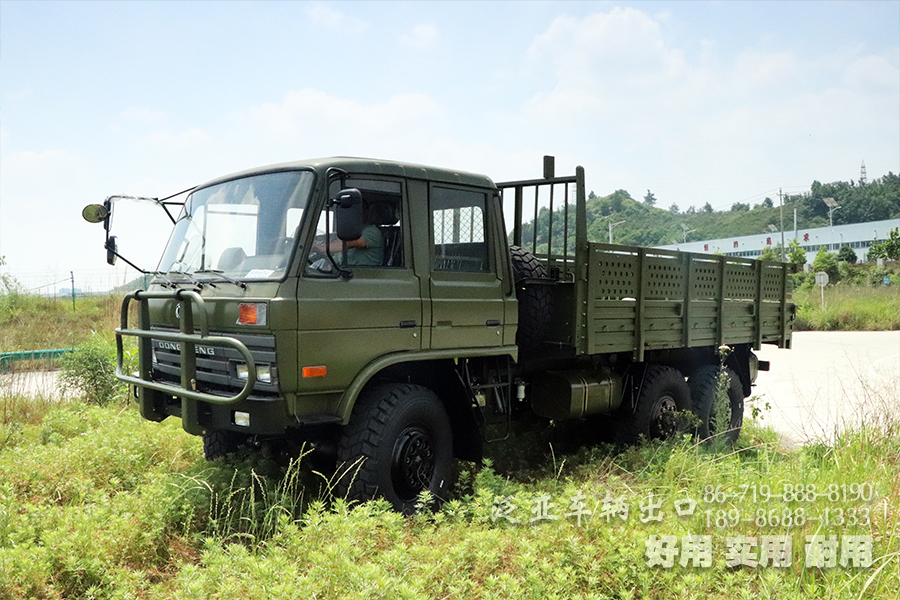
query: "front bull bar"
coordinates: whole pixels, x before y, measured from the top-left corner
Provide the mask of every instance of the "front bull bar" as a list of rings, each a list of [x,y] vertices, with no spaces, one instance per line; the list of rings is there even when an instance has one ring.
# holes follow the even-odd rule
[[[237,403],[249,397],[256,382],[256,364],[249,349],[239,339],[222,336],[210,336],[205,302],[197,291],[180,289],[154,292],[140,290],[127,294],[123,300],[121,316],[121,327],[115,329],[117,353],[115,377],[121,381],[137,387],[141,415],[147,420],[160,421],[169,416],[158,409],[158,394],[180,397],[182,425],[186,432],[196,435],[204,435],[206,431],[199,421],[198,401],[226,405]],[[197,358],[195,349],[197,344],[233,348],[241,355],[247,365],[247,379],[242,389],[235,396],[220,396],[197,391]],[[152,339],[181,343],[181,386],[152,380]],[[151,330],[149,304],[150,299],[173,299],[180,303],[180,333]],[[138,338],[138,354],[139,370],[137,378],[123,373],[124,354],[123,345],[123,336],[133,336]],[[128,328],[128,310],[132,299],[138,302],[138,329]],[[194,303],[199,323],[199,335],[194,332]]]

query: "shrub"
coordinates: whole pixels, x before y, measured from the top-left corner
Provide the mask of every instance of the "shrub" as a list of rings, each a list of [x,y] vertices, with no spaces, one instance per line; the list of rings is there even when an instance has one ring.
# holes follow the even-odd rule
[[[94,333],[87,342],[79,346],[72,352],[65,355],[62,360],[63,371],[61,378],[64,388],[81,391],[86,402],[101,405],[108,404],[124,389],[115,377],[115,346],[108,340]]]
[[[838,254],[838,260],[844,262],[855,264],[857,261],[857,255],[849,245],[844,245],[840,247]]]

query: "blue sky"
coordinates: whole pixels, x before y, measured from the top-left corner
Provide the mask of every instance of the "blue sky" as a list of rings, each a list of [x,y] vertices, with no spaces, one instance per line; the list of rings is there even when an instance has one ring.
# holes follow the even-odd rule
[[[80,220],[81,206],[120,193],[163,196],[230,172],[269,163],[331,155],[369,156],[439,165],[488,174],[497,181],[538,175],[543,154],[555,154],[560,173],[584,165],[590,189],[601,195],[622,188],[638,199],[651,189],[662,207],[711,204],[718,208],[809,188],[810,182],[857,179],[864,159],[871,179],[900,169],[900,2],[302,2],[0,2],[0,251],[13,271],[103,269],[102,232]],[[125,253],[153,267],[167,235],[163,216],[120,208],[116,225]]]

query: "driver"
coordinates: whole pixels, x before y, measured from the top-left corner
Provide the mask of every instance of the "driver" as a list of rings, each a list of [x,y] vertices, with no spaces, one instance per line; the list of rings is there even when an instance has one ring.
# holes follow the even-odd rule
[[[379,228],[370,222],[368,204],[363,204],[363,225],[360,238],[343,242],[339,239],[335,238],[330,241],[329,248],[338,264],[341,264],[341,252],[346,253],[346,266],[381,266],[384,256],[384,238]],[[312,246],[313,253],[320,253],[325,252],[325,241],[316,239]]]

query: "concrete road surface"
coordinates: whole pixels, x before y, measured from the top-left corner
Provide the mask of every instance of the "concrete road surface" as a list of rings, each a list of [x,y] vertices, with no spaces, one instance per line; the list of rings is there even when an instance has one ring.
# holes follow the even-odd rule
[[[61,394],[59,379],[60,371],[35,371],[33,372],[16,372],[0,375],[0,391],[36,397],[40,396],[48,398],[59,398]]]
[[[771,360],[771,370],[759,374],[753,393],[761,398],[748,406],[744,418],[750,418],[750,406],[770,403],[771,409],[762,419],[784,435],[789,444],[803,443],[813,439],[831,439],[836,432],[864,421],[873,422],[891,415],[900,419],[900,331],[885,332],[794,332],[792,350],[783,350],[766,344],[758,354],[761,360]]]
[[[751,406],[771,405],[771,410],[764,411],[762,422],[770,425],[783,435],[787,444],[792,445],[823,438],[828,439],[837,431],[865,420],[871,422],[892,413],[900,419],[900,331],[887,332],[798,332],[793,334],[793,350],[783,350],[766,344],[758,354],[760,359],[771,361],[771,371],[760,373],[752,393],[760,398],[747,404],[745,419],[751,419]],[[59,396],[58,372],[19,373],[0,376],[1,389],[32,395]]]

